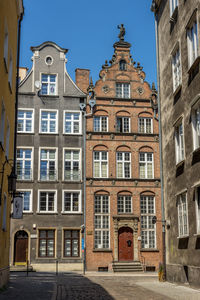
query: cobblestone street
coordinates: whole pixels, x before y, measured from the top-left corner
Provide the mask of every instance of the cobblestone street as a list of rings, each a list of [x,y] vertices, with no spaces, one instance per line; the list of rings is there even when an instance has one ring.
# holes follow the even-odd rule
[[[33,272],[27,277],[25,273],[11,273],[11,276],[9,285],[4,291],[0,291],[0,299],[5,300],[13,299],[18,300],[63,300],[67,299],[72,300],[110,300],[114,299],[125,300],[134,299],[138,300],[142,299],[155,300],[171,299],[192,300],[196,300],[200,299],[200,290],[191,288],[185,285],[183,286],[172,284],[167,282],[163,283],[158,282],[156,274],[120,274],[98,273],[88,273],[84,276],[76,273],[68,273],[56,275],[52,273],[35,273]]]

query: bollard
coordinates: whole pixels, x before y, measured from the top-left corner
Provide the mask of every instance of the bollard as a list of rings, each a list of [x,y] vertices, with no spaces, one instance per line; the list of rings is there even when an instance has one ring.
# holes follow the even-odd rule
[[[58,260],[56,260],[56,277],[58,274]]]

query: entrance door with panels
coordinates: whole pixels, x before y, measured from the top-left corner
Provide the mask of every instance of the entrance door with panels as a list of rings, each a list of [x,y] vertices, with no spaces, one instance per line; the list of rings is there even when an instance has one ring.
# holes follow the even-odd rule
[[[118,236],[118,257],[119,261],[133,261],[133,231],[131,228],[127,227],[123,227],[119,229]]]

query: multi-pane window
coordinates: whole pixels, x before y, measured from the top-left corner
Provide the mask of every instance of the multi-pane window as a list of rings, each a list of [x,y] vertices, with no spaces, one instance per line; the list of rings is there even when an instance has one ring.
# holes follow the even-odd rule
[[[183,124],[181,123],[175,127],[175,142],[176,158],[176,163],[178,163],[184,159],[184,139],[183,128]]]
[[[197,228],[197,233],[200,233],[200,187],[199,185],[196,189],[195,194],[196,192],[196,212]]]
[[[41,149],[40,152],[40,180],[44,181],[48,180],[52,181],[56,180],[57,176],[57,172],[56,168],[57,164],[56,153],[56,149]]]
[[[176,91],[176,90],[179,86],[181,84],[182,78],[181,69],[181,65],[180,52],[179,47],[175,52],[172,57],[172,65],[173,81],[173,90]]]
[[[178,223],[179,237],[187,236],[189,234],[188,217],[187,201],[187,197],[186,193],[185,193],[178,195],[178,203],[177,207],[178,209]]]
[[[38,256],[41,257],[54,257],[55,255],[55,230],[39,230],[39,251]]]
[[[140,117],[139,120],[139,131],[140,133],[144,133],[148,134],[152,133],[153,130],[151,129],[153,128],[152,123],[152,118],[148,118]]]
[[[94,213],[95,241],[95,248],[109,248],[109,232],[110,228],[109,221],[109,197],[106,195],[96,195],[94,201]]]
[[[117,117],[116,122],[117,120],[117,132],[125,133],[129,133],[130,131],[130,118],[128,117]]]
[[[56,95],[56,75],[50,74],[42,74],[41,81],[42,79],[41,94],[44,95]]]
[[[80,112],[64,112],[64,133],[67,134],[80,134],[81,132],[81,117]]]
[[[141,196],[140,200],[141,216],[141,247],[144,248],[156,248],[156,226],[157,225],[153,224],[152,220],[155,215],[155,198],[152,196]]]
[[[200,147],[200,106],[197,107],[197,108],[193,110],[192,116],[193,132],[193,139],[194,149],[196,149]]]
[[[198,43],[197,26],[197,22],[195,21],[187,30],[188,49],[188,57],[189,67],[191,66],[197,57],[198,55]]]
[[[108,130],[108,117],[106,116],[94,116],[93,123],[93,128],[95,132],[107,132]]]
[[[65,151],[64,149],[64,180],[75,181],[79,181],[80,179],[80,150],[70,150],[66,149]]]
[[[19,191],[23,199],[23,212],[28,212],[32,211],[32,192],[31,190],[21,191],[23,190]]]
[[[172,15],[175,9],[178,5],[178,0],[170,0],[170,15]]]
[[[19,109],[18,112],[17,127],[17,131],[21,133],[29,133],[33,132],[33,110],[23,110]]]
[[[41,212],[56,212],[57,208],[56,203],[56,192],[54,191],[39,191],[39,200],[38,211]]]
[[[121,98],[130,98],[130,84],[128,83],[116,83],[116,97]]]
[[[153,172],[153,153],[148,153],[150,152],[144,153],[146,152],[140,152],[139,155],[139,166],[140,178],[145,179],[150,179],[154,177]]]
[[[94,177],[97,178],[107,178],[108,176],[108,152],[104,151],[94,151],[93,153],[93,157],[94,167],[93,165],[94,171]]]
[[[119,65],[119,69],[123,71],[126,70],[126,61],[124,60],[120,60]]]
[[[131,213],[132,211],[132,197],[128,195],[120,195],[119,197],[118,195],[117,201],[118,213]]]
[[[117,178],[130,178],[131,176],[131,153],[127,152],[118,152],[116,153],[117,159]]]
[[[63,204],[63,212],[70,212],[74,213],[81,212],[81,206],[80,191],[64,191]]]
[[[46,111],[42,110],[41,112],[40,119],[40,132],[43,133],[57,133],[57,111]]]
[[[17,179],[20,180],[31,180],[32,178],[32,149],[17,149]]]
[[[78,230],[64,230],[64,257],[79,257],[80,233]]]

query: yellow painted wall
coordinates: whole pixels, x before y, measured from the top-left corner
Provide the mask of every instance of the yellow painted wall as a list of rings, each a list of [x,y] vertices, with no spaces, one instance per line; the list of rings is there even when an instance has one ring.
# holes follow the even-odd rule
[[[0,0],[0,32],[2,33],[0,36],[0,107],[0,127],[1,125],[1,119],[2,103],[4,103],[5,111],[4,141],[3,146],[3,150],[0,146],[0,172],[2,171],[4,162],[6,161],[5,153],[6,145],[6,134],[8,121],[10,127],[9,150],[8,158],[13,160],[14,142],[14,130],[15,108],[16,71],[17,49],[17,38],[19,6],[20,0]],[[0,287],[7,283],[9,271],[9,257],[10,235],[10,223],[11,201],[11,197],[8,193],[8,188],[7,177],[11,172],[11,167],[9,163],[5,163],[5,169],[4,174],[0,173],[0,187],[2,183],[2,175],[3,177],[3,183],[1,195],[0,218]],[[6,27],[8,32],[8,62],[7,69],[4,60],[4,42]],[[7,196],[6,230],[2,229],[4,205],[4,192]],[[10,88],[8,81],[8,73],[9,69],[10,55],[12,55],[12,62],[13,66],[12,77],[12,88]]]

